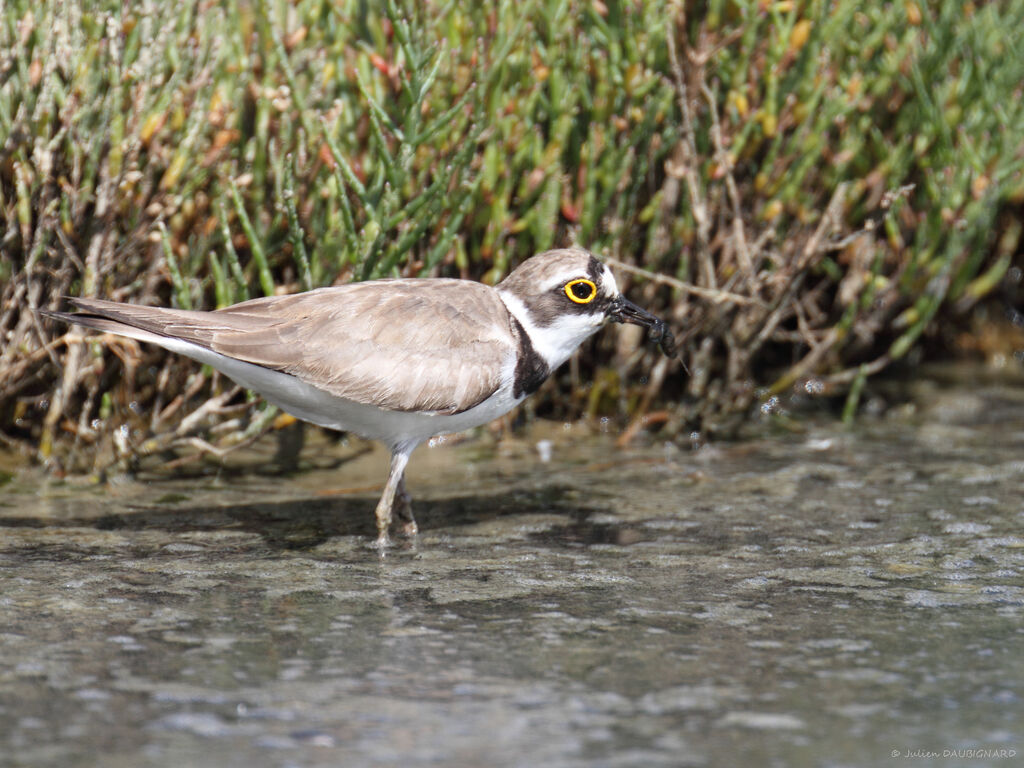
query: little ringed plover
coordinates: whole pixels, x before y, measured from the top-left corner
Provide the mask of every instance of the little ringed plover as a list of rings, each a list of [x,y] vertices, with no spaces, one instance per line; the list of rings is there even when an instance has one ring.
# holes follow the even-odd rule
[[[404,481],[404,470],[414,447],[432,436],[466,430],[504,415],[533,391],[607,320],[647,326],[666,354],[673,354],[673,339],[664,322],[623,297],[609,268],[584,249],[570,248],[541,253],[525,261],[495,287],[458,279],[385,279],[318,289],[298,294],[257,298],[214,311],[193,311],[133,305],[93,299],[68,298],[79,313],[40,311],[45,316],[154,344],[209,365],[298,418],[324,427],[351,432],[384,442],[391,451],[390,471],[376,511],[378,546],[386,548],[393,514],[397,514],[407,534],[417,531]]]

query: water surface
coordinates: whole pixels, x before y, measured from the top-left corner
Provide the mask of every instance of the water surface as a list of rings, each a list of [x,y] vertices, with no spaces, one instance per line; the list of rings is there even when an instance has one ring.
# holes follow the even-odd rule
[[[386,456],[354,445],[312,445],[299,472],[276,475],[256,456],[217,473],[167,474],[153,467],[139,479],[96,487],[58,482],[28,470],[6,484],[0,498],[0,764],[16,766],[330,766],[349,765],[744,766],[1019,765],[1024,759],[1024,388],[985,382],[970,388],[920,384],[914,406],[848,430],[826,420],[692,452],[657,442],[622,450],[614,438],[580,425],[537,428],[496,443],[489,436],[418,451],[409,477],[423,533],[382,558],[367,546]],[[550,461],[541,461],[540,440],[549,440]]]

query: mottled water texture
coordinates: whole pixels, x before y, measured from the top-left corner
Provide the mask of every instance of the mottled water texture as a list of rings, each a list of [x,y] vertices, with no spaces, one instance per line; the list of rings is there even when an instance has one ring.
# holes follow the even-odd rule
[[[368,546],[384,452],[362,453],[357,445],[315,445],[302,460],[317,467],[288,475],[238,470],[76,488],[24,472],[6,484],[0,505],[0,764],[15,766],[420,766],[744,766],[1019,765],[1024,758],[1024,530],[1024,389],[994,382],[966,388],[919,384],[915,404],[849,430],[818,420],[790,433],[765,430],[755,439],[692,451],[656,444],[625,450],[580,426],[420,449],[410,478],[423,533],[382,557]]]

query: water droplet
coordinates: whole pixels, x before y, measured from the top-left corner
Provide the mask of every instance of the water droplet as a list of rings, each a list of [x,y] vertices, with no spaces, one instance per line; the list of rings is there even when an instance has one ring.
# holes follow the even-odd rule
[[[536,446],[541,462],[546,463],[551,460],[553,453],[553,442],[550,440],[544,439],[537,442]]]

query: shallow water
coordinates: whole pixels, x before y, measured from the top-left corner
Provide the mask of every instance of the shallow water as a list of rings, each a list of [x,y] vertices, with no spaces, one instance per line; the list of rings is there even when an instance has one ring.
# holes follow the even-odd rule
[[[286,476],[234,469],[84,488],[24,471],[2,489],[0,516],[0,765],[321,766],[354,765],[738,766],[1020,765],[1024,752],[1024,388],[995,383],[955,388],[924,383],[916,386],[916,406],[850,431],[812,419],[798,430],[692,451],[657,445],[619,450],[612,436],[544,426],[494,445],[489,438],[422,449],[413,458],[410,480],[423,533],[381,557],[369,547],[375,486],[383,479],[385,456],[353,445],[314,445],[303,456],[313,467]],[[543,462],[536,443],[549,440],[550,461]]]

